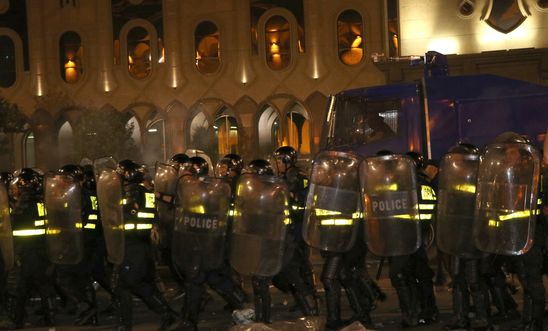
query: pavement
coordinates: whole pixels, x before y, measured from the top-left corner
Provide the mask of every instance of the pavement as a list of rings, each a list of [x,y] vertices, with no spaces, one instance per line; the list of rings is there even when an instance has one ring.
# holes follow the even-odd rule
[[[292,311],[293,301],[291,296],[271,287],[272,299],[272,318],[274,322],[269,328],[241,328],[233,327],[231,312],[223,309],[225,303],[215,292],[209,291],[211,297],[200,317],[199,331],[264,331],[268,330],[297,331],[323,331],[323,328],[313,328],[312,325],[322,325],[325,314],[325,305],[323,292],[319,278],[316,278],[320,301],[321,313],[319,318],[310,319],[306,321],[299,320],[300,316],[298,311]],[[400,315],[396,293],[390,284],[385,266],[378,283],[387,296],[385,302],[378,302],[377,308],[371,314],[375,326],[372,330],[401,330],[400,324]],[[436,287],[436,296],[440,315],[437,323],[421,327],[404,329],[411,331],[418,330],[425,331],[444,330],[444,324],[451,319],[451,291],[446,284]],[[99,330],[115,330],[116,320],[114,316],[106,314],[100,314],[100,326],[94,327],[77,327],[73,325],[76,316],[59,311],[57,319],[58,326],[49,330],[72,330],[78,331]],[[140,300],[134,299],[134,331],[142,331],[157,330],[160,322],[159,316],[148,310]],[[165,267],[159,267],[159,273],[163,282],[161,284],[165,295],[174,309],[179,311],[182,303],[177,286],[170,280],[169,273]],[[46,327],[39,327],[39,317],[32,312],[39,307],[39,302],[33,301],[28,310],[31,314],[25,330],[48,330]],[[495,330],[507,331],[517,321],[495,321]],[[105,292],[99,289],[98,294],[99,305],[101,309],[109,305],[109,297]],[[521,300],[522,294],[519,283],[516,279],[507,279],[517,287],[518,292],[513,295],[521,308]],[[351,312],[343,293],[342,307],[343,317],[350,317]],[[372,277],[377,273],[378,261],[370,261],[368,264],[369,272]],[[250,279],[244,279],[244,288],[251,298],[251,284]],[[314,263],[314,271],[316,276],[320,275],[321,263]],[[548,318],[545,318],[545,327],[548,327]],[[548,286],[548,281],[545,277],[545,287]],[[319,262],[318,258],[313,256],[313,260]],[[299,329],[294,326],[300,324]]]

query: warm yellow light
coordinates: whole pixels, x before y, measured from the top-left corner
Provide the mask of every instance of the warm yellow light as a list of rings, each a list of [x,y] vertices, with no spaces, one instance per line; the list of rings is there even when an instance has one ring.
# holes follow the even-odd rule
[[[280,53],[280,49],[278,44],[274,42],[274,43],[271,44],[270,49],[271,54],[278,54]]]
[[[77,68],[75,62],[69,59],[65,64],[64,66],[65,70],[65,78],[66,82],[71,83],[75,83],[78,79],[79,77]]]
[[[357,48],[361,46],[362,41],[362,37],[359,35],[358,34],[352,43],[351,46],[353,48]]]

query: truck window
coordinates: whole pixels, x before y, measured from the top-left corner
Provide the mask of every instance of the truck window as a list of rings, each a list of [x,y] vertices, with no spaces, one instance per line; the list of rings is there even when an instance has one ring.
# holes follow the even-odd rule
[[[329,145],[334,146],[353,144],[367,144],[372,142],[381,141],[398,135],[400,126],[399,121],[401,111],[401,100],[369,100],[365,98],[357,98],[341,98],[336,101],[334,122],[335,126],[329,141]]]

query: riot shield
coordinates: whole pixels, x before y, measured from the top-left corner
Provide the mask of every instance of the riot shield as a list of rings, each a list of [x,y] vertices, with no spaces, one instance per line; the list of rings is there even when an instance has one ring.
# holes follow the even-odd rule
[[[81,201],[82,203],[82,196],[80,184],[71,176],[55,174],[47,174],[45,177],[44,200],[47,213],[46,232],[46,239],[47,243],[49,260],[53,263],[58,264],[76,264],[80,262],[83,256],[82,212]]]
[[[476,183],[479,160],[479,156],[473,154],[455,153],[451,153],[444,156],[440,164],[439,177],[438,199],[436,233],[438,248],[444,252],[462,258],[479,258],[481,254],[470,240],[473,234],[476,192]]]
[[[414,164],[409,157],[401,155],[388,155],[367,158],[360,165],[359,173],[361,189],[363,194],[365,223],[365,237],[369,250],[377,256],[392,256],[413,254],[421,245],[421,237],[416,178]]]
[[[535,213],[539,181],[539,154],[531,145],[512,143],[494,144],[487,146],[481,156],[479,165],[474,233],[474,240],[477,248],[488,253],[507,255],[520,255],[526,253],[532,245],[536,217]]]
[[[173,206],[173,200],[175,199],[178,173],[177,169],[170,165],[158,162],[156,164],[156,171],[154,183],[154,190],[157,195],[159,193],[167,197],[170,197],[170,201],[167,201],[162,198],[158,200],[157,209],[159,221],[160,239],[163,245],[169,245],[174,223],[175,208]]]
[[[11,224],[9,200],[7,191],[5,185],[0,185],[0,247],[2,255],[4,266],[6,270],[11,270],[14,265],[14,251],[12,229]]]
[[[97,195],[101,217],[103,232],[105,239],[108,260],[114,264],[121,264],[124,258],[124,227],[123,216],[122,193],[121,179],[114,169],[105,168],[101,173],[97,182]]]
[[[115,169],[117,168],[117,164],[116,160],[112,157],[109,156],[94,160],[93,165],[96,182],[98,182],[100,176],[102,171]]]
[[[243,174],[237,182],[234,208],[235,208],[231,238],[230,264],[241,274],[269,277],[278,273],[282,267],[287,227],[291,221],[289,217],[289,192],[286,184],[280,179],[273,176],[269,176],[250,174]]]
[[[325,251],[342,252],[350,250],[354,244],[357,236],[358,223],[360,218],[361,206],[359,188],[358,173],[359,159],[354,155],[342,152],[327,151],[318,154],[313,162],[311,179],[307,199],[303,227],[303,237],[309,246]]]
[[[177,203],[173,236],[172,241],[172,251],[173,261],[188,274],[193,274],[198,271],[209,271],[221,267],[225,256],[227,221],[230,205],[231,190],[229,182],[219,178],[200,178],[196,176],[182,176],[179,181],[177,188]]]

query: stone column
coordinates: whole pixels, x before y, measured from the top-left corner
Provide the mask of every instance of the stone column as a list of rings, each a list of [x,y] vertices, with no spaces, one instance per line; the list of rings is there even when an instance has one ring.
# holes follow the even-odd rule
[[[179,12],[179,0],[164,0],[164,7],[163,11],[164,15],[164,26],[165,32],[164,32],[165,61],[167,66],[166,75],[166,83],[170,88],[177,89],[186,82],[182,74],[181,68],[180,57],[181,54],[179,40],[179,26],[178,22]]]
[[[114,42],[113,37],[112,19],[111,0],[96,0],[97,16],[97,24],[96,29],[97,38],[96,57],[98,61],[98,71],[99,69],[97,85],[98,90],[103,93],[110,93],[118,87],[113,72],[113,59],[114,55],[113,46]]]

